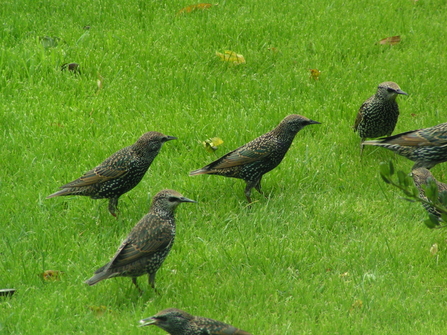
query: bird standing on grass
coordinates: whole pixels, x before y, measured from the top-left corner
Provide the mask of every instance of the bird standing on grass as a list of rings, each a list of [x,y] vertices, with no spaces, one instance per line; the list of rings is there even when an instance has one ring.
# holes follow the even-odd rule
[[[172,335],[251,335],[250,333],[234,327],[225,323],[208,318],[193,316],[179,309],[171,308],[160,311],[155,315],[146,319],[140,320],[141,326],[156,325]]]
[[[363,103],[360,108],[357,115],[354,126],[354,131],[358,132],[362,142],[367,138],[374,138],[384,136],[390,136],[394,130],[399,116],[399,109],[396,100],[397,95],[400,94],[407,95],[395,82],[384,82],[379,85],[376,94],[372,96]],[[363,152],[363,145],[361,145],[361,149]]]
[[[439,163],[446,162],[447,160],[447,123],[443,123],[432,127],[406,132],[376,140],[366,141],[362,143],[366,145],[380,146],[388,149],[415,162],[412,169],[416,169],[422,167],[430,169]]]
[[[175,218],[174,213],[177,206],[183,202],[197,202],[184,197],[179,193],[169,189],[158,192],[154,197],[148,214],[143,217],[136,225],[118,249],[111,261],[96,271],[94,276],[84,282],[91,286],[105,279],[122,276],[125,277],[131,277],[133,282],[140,292],[143,292],[138,285],[136,278],[147,273],[149,276],[149,283],[155,290],[155,279],[156,273],[164,261],[173,245],[176,232]]]
[[[108,210],[115,217],[119,197],[134,188],[141,180],[157,155],[165,142],[176,139],[176,137],[168,136],[158,132],[152,131],[144,134],[132,145],[122,149],[112,155],[95,168],[87,172],[79,178],[69,183],[62,186],[61,190],[48,196],[47,199],[58,196],[77,195],[89,196],[94,199],[109,198],[109,203]]]
[[[277,127],[271,131],[257,138],[233,151],[204,167],[200,169],[190,172],[190,176],[205,174],[210,174],[243,179],[246,183],[245,194],[249,203],[251,203],[251,191],[253,187],[262,194],[261,187],[261,180],[263,175],[273,169],[280,164],[283,158],[290,147],[295,136],[302,128],[308,125],[321,123],[312,120],[300,115],[289,115],[283,119]]]
[[[447,192],[447,184],[437,181],[428,169],[424,168],[419,168],[412,170],[412,175],[414,183],[419,191],[419,197],[426,201],[430,201],[426,195],[424,190],[423,185],[427,185],[431,180],[436,183],[438,190],[440,196],[442,192]],[[426,203],[422,203],[423,206],[429,214],[435,215],[439,218],[442,214],[435,208]],[[438,197],[438,201],[440,201],[440,197]]]

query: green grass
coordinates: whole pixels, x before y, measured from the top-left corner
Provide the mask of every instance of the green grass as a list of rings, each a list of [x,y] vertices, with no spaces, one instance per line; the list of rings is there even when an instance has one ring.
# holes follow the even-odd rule
[[[437,334],[445,332],[446,288],[446,232],[426,229],[422,221],[427,217],[422,206],[402,201],[400,193],[380,180],[379,162],[393,160],[397,169],[408,171],[413,163],[380,148],[366,148],[362,161],[359,157],[359,140],[351,128],[360,104],[374,93],[378,84],[392,79],[410,96],[398,97],[401,114],[395,133],[445,123],[447,62],[445,55],[447,1],[438,0],[356,1],[224,1],[208,10],[177,16],[177,12],[194,1],[56,1],[5,1],[1,13],[0,98],[1,128],[0,217],[2,232],[0,243],[0,288],[16,288],[13,298],[0,298],[0,334],[164,334],[159,328],[137,328],[138,320],[172,306],[194,314],[222,320],[256,334]],[[158,296],[148,287],[146,276],[138,279],[145,292],[141,298],[129,278],[110,279],[90,288],[82,282],[111,258],[122,239],[147,211],[152,196],[163,188],[173,188],[200,203],[180,205],[177,212],[177,238],[171,253],[157,275]],[[120,198],[118,220],[107,212],[107,201],[73,196],[48,200],[44,198],[151,129],[180,138],[165,145],[139,186]],[[243,181],[215,176],[188,177],[188,173],[275,127],[283,117],[296,112],[323,123],[301,130],[281,165],[264,177],[263,184],[268,200],[253,191],[254,205],[247,209]],[[234,66],[221,62],[214,53],[232,50],[245,56],[245,65]],[[206,152],[200,142],[216,135],[224,140],[215,155]],[[74,61],[81,65],[81,76],[59,71],[61,64]],[[46,282],[38,274],[50,269],[64,272],[60,281]],[[403,41],[394,47],[375,44],[382,38],[399,34]],[[39,38],[46,36],[61,38],[57,46],[45,49]],[[447,181],[444,165],[432,169],[438,180]],[[319,81],[308,78],[311,67],[323,71]],[[98,317],[90,308],[104,306],[108,310]],[[437,242],[440,251],[434,257],[429,250]],[[97,78],[102,78],[102,89],[97,90]]]

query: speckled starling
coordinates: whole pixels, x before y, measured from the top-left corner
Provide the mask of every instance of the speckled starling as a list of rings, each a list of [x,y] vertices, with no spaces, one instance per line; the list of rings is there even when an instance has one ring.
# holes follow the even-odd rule
[[[253,187],[262,194],[261,187],[261,180],[263,175],[279,165],[289,148],[296,134],[304,127],[308,125],[321,123],[299,115],[289,115],[283,119],[277,127],[271,131],[234,150],[206,166],[200,169],[190,172],[190,175],[210,174],[243,179],[246,183],[245,194],[249,203],[251,203],[251,191]]]
[[[415,162],[415,163],[412,169],[423,167],[430,169],[439,163],[447,161],[447,123],[443,123],[432,127],[402,133],[381,139],[362,142],[365,145],[371,145],[384,147],[397,153]]]
[[[154,196],[149,212],[138,222],[127,237],[123,242],[110,262],[98,269],[93,277],[84,282],[90,285],[93,285],[105,279],[122,276],[125,277],[131,277],[134,284],[140,290],[136,278],[145,274],[149,274],[149,283],[155,290],[155,279],[156,273],[167,256],[174,242],[176,231],[174,212],[177,206],[183,202],[197,202],[184,197],[179,193],[170,189],[161,191]]]
[[[61,190],[46,197],[51,198],[58,196],[77,195],[89,196],[94,199],[109,198],[109,212],[115,216],[119,197],[134,188],[141,180],[157,155],[165,142],[176,139],[176,137],[165,135],[155,131],[151,131],[144,134],[132,145],[122,149],[112,155],[95,168],[87,172],[79,178],[69,183],[62,186]]]
[[[179,309],[170,308],[161,311],[155,315],[146,319],[140,320],[141,326],[154,325],[161,328],[172,335],[251,335],[250,333],[234,327],[225,323],[208,318],[193,316]]]
[[[424,190],[423,185],[427,185],[431,180],[436,184],[438,189],[439,195],[443,192],[447,192],[447,184],[437,181],[428,169],[422,167],[412,170],[412,175],[415,186],[419,189],[419,197],[426,201],[431,201],[427,197]],[[436,216],[439,217],[441,216],[441,213],[435,208],[426,203],[422,203],[423,207],[427,210],[427,212]],[[441,200],[438,196],[438,200],[441,201]]]
[[[407,95],[395,82],[383,82],[378,87],[376,94],[372,96],[363,103],[360,108],[357,115],[354,126],[354,131],[357,131],[363,142],[367,138],[374,138],[384,136],[390,136],[394,130],[399,116],[399,109],[396,100],[397,95],[400,94]]]

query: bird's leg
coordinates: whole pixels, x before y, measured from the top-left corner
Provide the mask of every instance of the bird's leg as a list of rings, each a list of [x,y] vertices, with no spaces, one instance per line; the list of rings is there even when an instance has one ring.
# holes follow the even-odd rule
[[[139,291],[140,293],[140,297],[143,293],[143,291],[140,287],[137,282],[137,278],[136,277],[132,277],[132,281],[133,283]]]
[[[246,187],[244,191],[246,197],[249,203],[252,203],[251,196],[251,189],[255,187],[257,188],[258,180],[246,181]]]
[[[149,275],[148,280],[149,285],[152,287],[156,294],[160,294],[159,293],[155,286],[155,280],[156,272],[152,273],[147,274]]]
[[[262,175],[261,177],[257,182],[254,187],[258,192],[266,198],[267,198],[267,197],[263,191],[262,191],[261,187],[261,183]]]
[[[364,147],[363,143],[364,139],[362,139],[360,145],[360,157],[362,158],[363,151]]]
[[[115,217],[117,217],[116,210],[117,210],[118,198],[119,197],[109,198],[109,204],[108,208],[110,213]]]

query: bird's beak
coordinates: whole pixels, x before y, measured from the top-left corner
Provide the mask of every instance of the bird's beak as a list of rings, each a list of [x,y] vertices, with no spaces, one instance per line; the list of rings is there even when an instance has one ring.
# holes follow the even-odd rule
[[[312,120],[309,120],[309,124],[322,124],[320,122]]]
[[[166,136],[165,139],[165,141],[176,140],[177,138],[178,137],[170,136]]]
[[[157,321],[154,317],[150,317],[145,319],[140,320],[140,325],[139,325],[140,327],[156,324],[157,322]]]
[[[409,94],[405,92],[400,89],[396,90],[397,95],[398,94],[407,95]]]
[[[186,202],[197,203],[197,201],[184,197],[180,197],[182,198],[179,198],[181,202]]]

